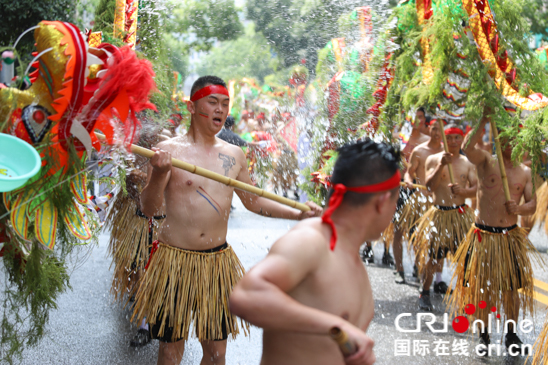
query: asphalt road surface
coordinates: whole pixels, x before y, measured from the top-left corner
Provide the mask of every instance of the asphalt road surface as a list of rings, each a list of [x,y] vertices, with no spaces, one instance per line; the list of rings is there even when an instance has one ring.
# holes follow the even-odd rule
[[[47,334],[39,344],[24,353],[23,364],[156,364],[158,340],[140,349],[129,348],[129,342],[138,328],[129,322],[131,312],[114,304],[109,293],[111,282],[110,260],[106,255],[108,233],[102,235],[98,246],[83,250],[72,259],[71,289],[61,296],[58,309],[52,312]],[[402,313],[411,313],[412,317],[402,319],[401,328],[413,328],[418,307],[418,283],[403,285],[396,284],[392,268],[381,266],[382,244],[375,245],[376,263],[367,267],[371,279],[375,301],[375,317],[367,333],[376,341],[375,350],[379,364],[508,364],[524,364],[525,357],[512,358],[504,355],[506,348],[501,345],[501,356],[492,356],[487,359],[481,359],[472,352],[478,342],[475,336],[453,332],[450,322],[448,333],[432,333],[423,325],[420,333],[401,333],[396,330],[395,317]],[[247,211],[235,197],[236,210],[230,215],[228,240],[247,270],[264,257],[275,240],[293,226],[295,222],[263,218]],[[262,330],[252,327],[250,337],[241,336],[228,344],[227,363],[243,365],[260,364]],[[546,314],[546,304],[537,302],[538,309],[532,332],[520,335],[524,343],[532,344],[540,330]],[[187,344],[182,364],[199,364],[202,354],[201,348],[196,339],[192,339]],[[533,243],[542,251],[544,260],[548,263],[548,239],[537,228],[532,235]],[[436,318],[434,328],[441,329],[445,310],[442,296],[432,296]],[[548,272],[535,267],[535,278],[548,284]],[[405,254],[405,268],[410,277],[412,266],[411,259]],[[460,343],[461,350],[467,347],[462,343],[467,343],[469,355],[456,355]],[[445,282],[450,280],[451,268],[446,266],[443,275]],[[493,334],[491,343],[500,343],[500,334]],[[537,288],[538,292],[548,296],[548,292]]]

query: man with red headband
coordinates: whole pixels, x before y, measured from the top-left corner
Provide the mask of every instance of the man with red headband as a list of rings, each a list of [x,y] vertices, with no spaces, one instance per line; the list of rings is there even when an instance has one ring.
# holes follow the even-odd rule
[[[402,242],[404,237],[409,229],[405,220],[403,209],[408,200],[415,191],[411,189],[404,188],[400,190],[397,211],[391,223],[383,234],[383,238],[385,242],[385,253],[383,257],[383,264],[394,265],[398,273],[403,273],[403,247]],[[402,179],[407,169],[407,162],[409,161],[412,151],[419,145],[428,142],[429,139],[427,135],[421,133],[421,128],[426,122],[425,109],[421,107],[416,111],[415,118],[412,123],[412,131],[408,141],[402,151],[402,154],[405,159],[404,169],[401,173]],[[392,241],[394,256],[393,260],[389,253],[389,249],[390,241]]]
[[[360,257],[359,250],[363,242],[377,240],[390,221],[395,211],[400,183],[399,162],[399,152],[389,145],[366,140],[342,147],[332,175],[333,188],[330,192],[329,204],[322,218],[309,219],[298,224],[275,243],[266,258],[247,273],[236,287],[230,299],[231,311],[247,321],[264,329],[263,340],[262,365],[286,364],[315,365],[374,364],[373,341],[365,333],[374,315],[374,304],[369,278]],[[357,352],[345,358],[336,344],[328,335],[332,327],[338,327],[347,333],[351,342],[356,345]]]
[[[426,169],[425,167],[426,159],[430,156],[444,151],[442,144],[442,136],[439,123],[434,119],[428,126],[429,141],[418,146],[412,151],[407,171],[404,176],[408,191],[414,191],[413,184],[426,185]],[[404,236],[408,241],[415,230],[418,221],[432,205],[432,197],[430,192],[426,190],[416,190],[403,207],[400,214],[401,216],[399,220],[404,229],[403,232]],[[397,271],[402,280],[397,283],[406,283],[402,265],[400,265],[402,271]],[[414,276],[418,277],[418,266],[416,262],[413,272]],[[396,256],[396,262],[401,262],[403,258]],[[436,292],[438,287],[436,285],[433,290]],[[441,276],[441,273],[436,273],[437,277]],[[414,247],[416,253],[418,247]],[[413,246],[411,241],[410,246]]]
[[[442,152],[429,156],[426,160],[426,185],[433,194],[433,205],[417,223],[416,229],[411,238],[417,250],[420,272],[424,274],[423,286],[419,301],[419,307],[423,310],[433,310],[430,298],[430,288],[433,283],[433,272],[441,272],[445,258],[448,253],[454,254],[468,231],[473,221],[473,212],[465,203],[465,199],[475,196],[477,181],[474,165],[464,156],[460,152],[464,136],[463,131],[454,124],[448,124],[445,128],[444,132],[446,136],[448,152]],[[451,183],[448,165],[451,164],[456,183]],[[443,286],[445,290],[436,290],[444,293],[447,289],[447,285],[441,281],[435,284],[439,287]]]
[[[507,319],[515,321],[504,328],[506,332],[505,343],[507,347],[514,345],[521,348],[522,343],[517,334],[516,325],[521,308],[526,312],[532,313],[534,306],[533,294],[534,290],[532,265],[528,253],[540,261],[538,253],[527,237],[528,232],[517,225],[518,215],[525,216],[536,213],[536,198],[533,189],[531,170],[522,163],[512,162],[512,146],[508,139],[501,138],[502,156],[512,200],[507,201],[504,192],[499,164],[497,156],[477,147],[482,134],[476,131],[482,131],[489,119],[484,116],[475,132],[468,133],[464,151],[469,159],[476,167],[480,183],[477,191],[478,213],[473,224],[455,256],[457,267],[454,277],[457,282],[451,301],[453,311],[461,313],[464,306],[469,303],[487,302],[490,307],[503,308]],[[480,342],[484,345],[489,345],[490,341],[487,326],[480,336]],[[475,315],[487,324],[489,310],[477,310]],[[525,203],[518,205],[523,196]]]
[[[158,364],[179,364],[183,355],[185,341],[189,338],[191,325],[202,346],[204,355],[201,364],[224,364],[227,340],[230,334],[234,339],[240,330],[236,317],[229,312],[228,303],[230,293],[245,271],[233,250],[226,242],[227,226],[234,188],[172,167],[171,156],[240,181],[250,184],[246,159],[240,148],[215,138],[223,126],[228,115],[229,95],[225,83],[219,77],[205,76],[197,79],[191,90],[191,97],[187,107],[191,115],[191,123],[187,133],[158,144],[148,170],[148,182],[141,195],[141,209],[146,215],[153,216],[160,210],[165,196],[167,218],[154,243],[143,279],[137,293],[133,317],[139,321],[146,317],[150,324],[152,337],[160,340]],[[280,204],[236,189],[236,192],[247,209],[263,216],[291,219],[299,219],[320,215],[321,208],[309,202],[312,211],[303,213]],[[240,322],[245,334],[249,325]]]

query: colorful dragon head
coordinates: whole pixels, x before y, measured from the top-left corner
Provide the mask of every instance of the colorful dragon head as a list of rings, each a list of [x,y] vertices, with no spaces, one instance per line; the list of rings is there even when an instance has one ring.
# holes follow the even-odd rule
[[[36,70],[30,74],[32,86],[26,90],[6,88],[0,90],[0,132],[12,134],[32,144],[42,156],[42,171],[22,188],[4,195],[4,203],[11,212],[10,219],[15,232],[24,239],[36,238],[51,249],[55,242],[55,229],[59,213],[74,235],[80,239],[89,239],[91,235],[81,206],[88,203],[85,173],[68,176],[75,165],[80,166],[82,161],[93,149],[100,150],[101,146],[94,132],[99,129],[106,137],[106,142],[112,144],[115,139],[129,145],[134,140],[140,125],[134,114],[147,108],[155,109],[154,105],[148,102],[148,95],[155,88],[154,75],[151,64],[145,60],[138,59],[134,51],[128,46],[120,48],[104,43],[95,48],[89,46],[84,36],[77,27],[69,23],[54,21],[41,21],[34,32],[36,46],[35,61],[32,65]],[[65,181],[69,181],[73,197],[71,206],[59,207],[59,200],[47,193]]]

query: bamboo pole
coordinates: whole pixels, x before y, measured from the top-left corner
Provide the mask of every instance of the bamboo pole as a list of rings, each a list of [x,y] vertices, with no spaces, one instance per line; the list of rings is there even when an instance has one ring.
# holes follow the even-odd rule
[[[412,184],[413,188],[423,190],[428,190],[428,188],[426,186],[417,184]],[[408,185],[404,182],[400,182],[400,186],[406,186]]]
[[[444,132],[444,128],[441,117],[440,119],[439,117],[438,121],[442,136],[443,140],[444,149],[446,153],[449,153],[448,149],[446,136]],[[452,165],[450,162],[447,166],[448,168],[451,184],[455,184],[454,174],[453,172]]]
[[[282,197],[242,182],[200,167],[191,164],[174,158],[172,158],[172,166],[209,179],[219,182],[225,185],[257,195],[277,202],[305,212],[310,210],[310,207],[304,204],[296,202],[290,199]],[[155,153],[154,151],[138,146],[131,144],[131,151],[136,154],[150,159]],[[105,136],[99,133],[95,132],[96,136],[101,140],[105,140]]]
[[[501,146],[497,129],[494,121],[491,117],[490,122],[490,128],[493,134],[495,145],[495,149],[497,156],[499,167],[501,174],[501,179],[503,184],[503,188],[506,200],[507,201],[511,201],[511,196],[508,183],[506,171],[503,159]]]
[[[332,339],[338,344],[340,349],[344,356],[348,356],[354,354],[357,350],[356,345],[350,341],[347,334],[342,330],[338,327],[331,328],[329,333]]]

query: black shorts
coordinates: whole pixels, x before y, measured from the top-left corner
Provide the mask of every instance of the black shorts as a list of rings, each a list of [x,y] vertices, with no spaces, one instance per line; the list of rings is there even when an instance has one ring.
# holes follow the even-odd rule
[[[158,323],[151,326],[149,331],[151,335],[151,338],[156,339],[163,342],[170,343],[181,341],[180,337],[179,339],[172,340],[173,332],[173,327],[165,326],[163,336],[159,337],[158,334],[162,323]],[[222,341],[227,340],[229,335],[224,314],[221,325],[222,329],[222,337],[218,339],[214,339],[213,341]],[[225,243],[219,246],[210,249],[204,250],[192,250],[198,252],[211,253],[221,251],[228,247],[228,243]],[[169,323],[169,315],[166,318],[166,324]],[[177,302],[178,291],[175,294],[176,297],[175,302]],[[162,307],[159,312],[162,313]],[[195,309],[193,307],[193,312]]]
[[[392,220],[392,223],[396,222],[399,217],[399,214],[401,214],[401,210],[404,206],[408,200],[413,194],[416,190],[417,189],[408,189],[404,187],[400,187],[399,192],[399,194],[397,204],[396,212]]]
[[[434,258],[438,260],[446,258],[450,250],[450,248],[446,247],[441,247],[439,248],[438,248],[437,252],[432,252],[432,249],[429,249],[429,257],[433,259],[435,259]],[[444,211],[456,210],[457,209],[464,208],[467,204],[463,204],[459,206],[445,206],[435,205],[435,208]],[[455,247],[459,248],[458,247],[460,243],[459,237],[454,237],[453,240]]]
[[[484,231],[492,233],[501,234],[512,230],[518,227],[517,224],[515,224],[509,227],[494,227],[483,225],[477,223],[473,223],[477,228]],[[521,275],[521,270],[516,270],[518,282],[517,288],[510,287],[511,291],[519,289],[524,287],[523,281]],[[469,260],[470,252],[468,252],[465,259],[464,272],[466,272],[468,268],[468,264]],[[514,266],[519,267],[518,263],[514,255]],[[462,280],[465,287],[469,284],[466,280]]]

